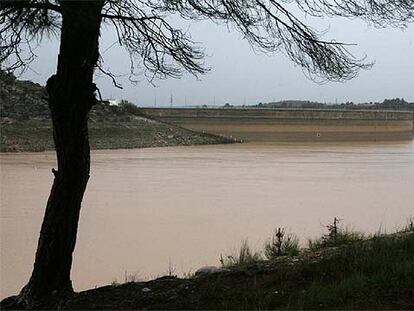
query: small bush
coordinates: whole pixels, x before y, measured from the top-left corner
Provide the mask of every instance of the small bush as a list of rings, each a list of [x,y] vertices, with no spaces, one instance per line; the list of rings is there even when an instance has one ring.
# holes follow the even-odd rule
[[[0,69],[0,81],[11,82],[15,81],[16,79],[16,78],[12,72],[10,72]]]
[[[139,273],[131,273],[133,274],[129,274],[126,276],[125,283],[132,282],[138,282],[142,281],[142,279]]]
[[[407,221],[407,222],[406,226],[402,229],[402,232],[414,232],[414,217],[410,217]]]
[[[126,112],[134,115],[141,116],[142,116],[142,113],[140,109],[135,105],[134,104],[127,101],[123,99],[119,105],[120,109],[124,112]]]
[[[114,278],[111,283],[111,286],[119,286],[123,284],[130,283],[142,282],[143,280],[140,273],[138,272],[129,273],[126,271],[125,271],[123,283],[118,281],[118,279]]]
[[[365,236],[361,233],[344,229],[339,226],[339,223],[341,220],[335,217],[333,222],[327,225],[328,233],[323,235],[320,239],[312,240],[308,240],[308,246],[310,250],[316,250],[328,247],[335,247],[343,245],[346,245],[361,241],[365,239]]]
[[[291,234],[286,234],[284,228],[279,228],[275,230],[273,236],[265,243],[264,248],[264,253],[266,258],[270,260],[280,256],[294,256],[299,254],[299,239],[295,235]]]
[[[245,266],[248,265],[253,264],[257,262],[262,260],[262,257],[260,253],[256,252],[253,251],[249,245],[247,239],[243,240],[239,251],[237,255],[232,255],[226,256],[224,259],[221,255],[220,262],[223,267]]]

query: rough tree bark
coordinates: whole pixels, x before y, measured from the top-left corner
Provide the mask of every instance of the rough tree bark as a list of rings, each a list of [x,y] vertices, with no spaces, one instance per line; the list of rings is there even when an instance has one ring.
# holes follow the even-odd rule
[[[49,97],[49,105],[53,122],[53,133],[57,157],[58,170],[51,169],[55,176],[45,213],[38,244],[33,271],[29,282],[22,290],[18,298],[19,304],[29,308],[41,307],[47,305],[52,305],[67,295],[73,292],[70,274],[72,263],[72,257],[76,240],[79,216],[82,201],[89,177],[90,167],[90,150],[88,136],[87,120],[90,109],[95,102],[95,86],[93,82],[93,72],[99,56],[98,45],[101,21],[102,0],[94,1],[61,1],[62,18],[61,39],[57,70],[56,74],[49,78],[47,85],[47,90]]]

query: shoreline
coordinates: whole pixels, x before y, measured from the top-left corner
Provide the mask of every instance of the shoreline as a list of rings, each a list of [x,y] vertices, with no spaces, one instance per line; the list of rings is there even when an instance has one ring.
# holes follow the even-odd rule
[[[180,148],[191,147],[203,147],[207,148],[217,146],[238,145],[246,148],[261,147],[325,147],[336,146],[344,147],[348,146],[357,147],[396,146],[409,146],[414,145],[414,141],[401,140],[393,141],[321,141],[317,142],[309,141],[298,141],[288,142],[284,141],[276,142],[250,142],[233,140],[233,141],[228,142],[206,143],[186,145],[182,144],[173,145],[157,146],[132,147],[130,148],[109,148],[91,149],[91,153],[96,153],[108,151],[128,151],[150,149]],[[32,154],[36,155],[43,154],[55,154],[55,149],[46,149],[48,150],[32,151],[0,151],[0,155],[5,155]]]
[[[180,278],[172,274],[167,275],[148,281],[130,280],[126,278],[125,283],[116,283],[75,293],[59,303],[59,309],[79,310],[84,309],[114,310],[133,309],[298,309],[412,309],[414,305],[412,298],[414,291],[414,265],[412,261],[414,254],[414,230],[411,223],[404,230],[391,234],[376,235],[363,238],[356,235],[352,238],[352,232],[340,231],[350,235],[339,243],[331,244],[314,249],[302,249],[298,255],[285,254],[267,260],[253,259],[242,262],[240,258],[231,265],[219,267],[206,267],[199,269],[196,273],[185,278]],[[20,307],[15,300],[16,295],[1,300],[1,310],[14,310]],[[55,304],[45,308],[56,308]]]

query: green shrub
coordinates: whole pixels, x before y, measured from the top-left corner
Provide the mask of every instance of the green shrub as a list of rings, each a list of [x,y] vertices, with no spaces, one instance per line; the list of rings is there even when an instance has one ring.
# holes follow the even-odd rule
[[[266,258],[270,260],[280,256],[294,256],[299,254],[299,240],[296,235],[290,234],[286,234],[284,228],[279,228],[275,230],[273,236],[265,243],[264,248],[264,253]]]
[[[141,116],[143,115],[141,111],[137,106],[132,103],[129,102],[123,99],[119,105],[120,109],[124,112],[126,112],[137,116]]]
[[[16,79],[16,78],[12,72],[5,71],[1,69],[0,70],[0,81],[11,82],[15,81]]]
[[[256,263],[262,260],[262,258],[261,254],[252,250],[248,243],[247,239],[243,240],[239,251],[238,254],[234,255],[229,255],[224,258],[221,255],[220,262],[223,267],[248,266],[246,265],[248,265]]]
[[[328,247],[334,247],[351,244],[357,242],[364,240],[365,236],[361,233],[342,228],[338,225],[341,220],[335,217],[333,222],[327,225],[328,233],[323,235],[321,238],[314,240],[308,240],[308,246],[310,250],[316,250]]]
[[[410,217],[407,221],[407,222],[406,226],[402,229],[402,232],[414,232],[414,217]]]

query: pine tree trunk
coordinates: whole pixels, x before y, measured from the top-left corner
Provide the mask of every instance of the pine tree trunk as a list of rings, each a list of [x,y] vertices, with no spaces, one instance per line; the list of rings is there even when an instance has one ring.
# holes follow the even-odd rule
[[[57,73],[49,79],[46,86],[49,97],[49,105],[53,122],[53,133],[57,158],[57,170],[52,169],[55,176],[42,225],[32,274],[28,283],[22,290],[19,297],[19,302],[27,308],[33,308],[56,305],[62,298],[73,292],[70,274],[72,263],[72,256],[76,241],[79,217],[82,199],[88,182],[90,169],[90,152],[87,123],[89,110],[96,101],[94,93],[93,74],[99,55],[98,46],[102,4],[101,0],[93,1],[61,1],[62,19],[61,39]]]

